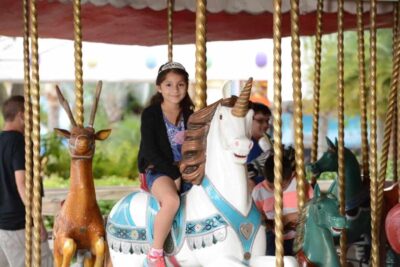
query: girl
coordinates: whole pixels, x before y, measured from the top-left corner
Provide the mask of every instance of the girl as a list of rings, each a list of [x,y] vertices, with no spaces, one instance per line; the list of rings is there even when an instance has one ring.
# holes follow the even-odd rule
[[[163,246],[171,227],[174,216],[180,205],[180,200],[177,189],[180,188],[180,179],[181,175],[179,171],[178,163],[181,159],[181,146],[183,142],[184,132],[188,118],[192,114],[194,106],[188,94],[188,74],[185,69],[180,63],[174,62],[168,62],[160,67],[156,81],[157,92],[152,98],[149,106],[143,111],[141,119],[141,141],[138,158],[139,170],[142,173],[146,173],[146,179],[147,185],[151,192],[160,203],[160,209],[155,218],[154,225],[154,241],[146,259],[147,266],[154,266],[161,267],[165,266]]]

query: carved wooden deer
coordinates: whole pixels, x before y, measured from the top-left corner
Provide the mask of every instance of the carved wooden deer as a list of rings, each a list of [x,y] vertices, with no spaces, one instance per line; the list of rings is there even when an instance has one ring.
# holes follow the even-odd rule
[[[105,232],[103,219],[96,201],[95,189],[94,185],[92,169],[92,161],[95,150],[95,140],[105,140],[111,133],[110,129],[95,132],[93,126],[95,116],[102,86],[100,81],[97,86],[95,98],[91,113],[89,127],[78,126],[75,121],[70,108],[58,87],[56,87],[59,100],[69,117],[72,127],[71,132],[63,129],[55,129],[57,134],[69,139],[68,145],[71,157],[70,180],[70,189],[66,199],[62,206],[60,211],[55,220],[54,228],[53,232],[54,236],[54,258],[56,267],[65,267],[69,266],[72,258],[78,249],[87,250],[91,252],[92,258],[85,258],[85,267],[89,266],[102,267],[107,247],[105,241]]]

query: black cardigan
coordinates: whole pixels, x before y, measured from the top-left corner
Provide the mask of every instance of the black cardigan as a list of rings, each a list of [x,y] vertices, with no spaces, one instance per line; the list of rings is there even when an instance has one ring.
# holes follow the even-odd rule
[[[149,165],[153,165],[155,171],[162,173],[174,179],[178,179],[181,175],[178,166],[174,165],[173,153],[171,147],[168,137],[161,107],[161,104],[147,107],[142,113],[141,118],[141,141],[138,156],[138,165],[140,173],[144,173],[146,169]],[[187,121],[192,112],[183,113],[185,128],[186,130]]]

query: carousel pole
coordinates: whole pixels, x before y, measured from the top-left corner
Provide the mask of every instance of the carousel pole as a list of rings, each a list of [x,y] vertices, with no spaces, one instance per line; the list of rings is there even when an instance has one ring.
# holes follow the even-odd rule
[[[377,217],[378,219],[377,224],[379,229],[383,203],[384,184],[385,184],[389,153],[390,141],[391,141],[393,125],[397,97],[398,93],[398,81],[400,69],[400,40],[398,34],[394,44],[394,53],[392,71],[392,78],[390,90],[388,98],[388,107],[385,118],[384,134],[384,138],[382,148],[378,181],[377,190]]]
[[[362,160],[362,165],[363,181],[366,183],[369,179],[369,155],[368,151],[369,149],[368,143],[367,106],[367,99],[365,71],[365,54],[364,37],[363,8],[363,4],[362,0],[357,0],[357,24],[358,46],[358,52],[359,74],[359,89],[360,99],[361,121],[361,136],[362,154],[361,152]]]
[[[24,117],[25,127],[24,131],[25,145],[25,199],[26,197],[25,209],[25,266],[28,267],[32,266],[32,211],[33,180],[32,171],[33,167],[32,150],[32,141],[31,137],[32,127],[32,109],[31,104],[30,63],[29,34],[29,0],[23,0],[23,7],[24,31],[23,41],[24,61]]]
[[[83,92],[83,80],[82,57],[82,36],[81,13],[81,0],[73,0],[74,35],[74,47],[75,69],[75,97],[76,95],[75,104],[75,117],[78,127],[83,127],[84,117]]]
[[[302,116],[302,99],[301,68],[301,57],[300,48],[299,25],[299,0],[291,0],[291,23],[292,67],[293,90],[294,108],[294,118],[295,140],[295,150],[296,172],[297,185],[298,207],[300,213],[305,205],[306,197],[304,158],[303,129]]]
[[[283,157],[282,144],[282,121],[281,114],[282,116],[281,77],[281,22],[282,24],[281,15],[281,0],[274,0],[273,27],[274,57],[274,94],[273,125],[274,133],[273,131],[274,143],[274,195],[275,203],[274,207],[275,217],[275,231],[276,263],[276,267],[284,267],[283,258],[284,254],[283,243],[283,222],[282,218],[283,210],[283,195],[282,182],[283,170],[282,161]]]
[[[313,96],[313,120],[312,137],[311,158],[311,162],[316,162],[318,155],[319,123],[320,101],[320,91],[321,69],[322,31],[322,18],[323,4],[323,0],[318,0],[317,7],[317,15],[315,49],[315,71],[314,75]],[[314,188],[316,181],[316,177],[313,175],[311,183]]]
[[[32,131],[33,153],[33,226],[33,267],[41,267],[41,235],[40,235],[42,220],[41,213],[42,209],[41,194],[40,159],[40,100],[39,69],[38,46],[38,29],[36,0],[30,0],[30,17],[31,19],[30,24],[32,60],[32,89],[31,93],[32,97]]]
[[[398,124],[399,116],[398,93],[395,97],[395,103],[393,121],[392,145],[393,143],[392,152],[392,164],[393,162],[392,169],[393,181],[396,182],[398,181],[398,160],[397,162],[398,154],[398,148],[399,150],[398,143],[399,128]],[[393,37],[392,41],[393,45],[392,50],[393,48],[393,59],[395,56],[395,43],[399,35],[399,4],[398,2],[393,4]],[[395,77],[397,80],[397,86],[399,81],[398,82],[399,77]]]
[[[344,35],[343,30],[344,2],[344,0],[338,0],[338,39],[337,43],[338,59],[337,65],[338,71],[338,81],[337,85],[338,97],[338,161],[338,174],[339,194],[340,214],[345,217],[345,179],[344,150],[344,44],[343,40]],[[340,238],[340,262],[341,266],[346,266],[347,237],[345,229],[343,229]]]
[[[206,63],[207,62],[206,55],[206,31],[207,21],[206,12],[207,0],[197,0],[196,3],[196,51],[195,58],[196,56],[195,71],[195,90],[194,103],[196,111],[201,109],[206,106],[207,92],[206,93],[207,88]]]
[[[379,230],[377,222],[379,221],[377,209],[377,186],[378,188],[377,174],[378,170],[377,161],[377,99],[376,95],[377,91],[376,84],[377,80],[376,73],[376,23],[376,0],[370,0],[371,7],[370,10],[370,153],[370,185],[371,207],[371,240],[372,244],[371,251],[371,267],[379,267]]]
[[[168,27],[167,31],[168,37],[168,62],[172,62],[173,60],[173,18],[174,4],[174,0],[168,0],[167,5],[167,21]]]

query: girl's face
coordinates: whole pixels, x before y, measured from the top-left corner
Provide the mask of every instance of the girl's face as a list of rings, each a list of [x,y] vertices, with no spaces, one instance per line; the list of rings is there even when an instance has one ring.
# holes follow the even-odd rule
[[[179,104],[185,96],[187,92],[188,86],[188,85],[185,80],[184,76],[173,72],[170,72],[166,74],[165,78],[157,88],[158,92],[160,92],[161,93],[163,97],[163,101],[170,104]]]

